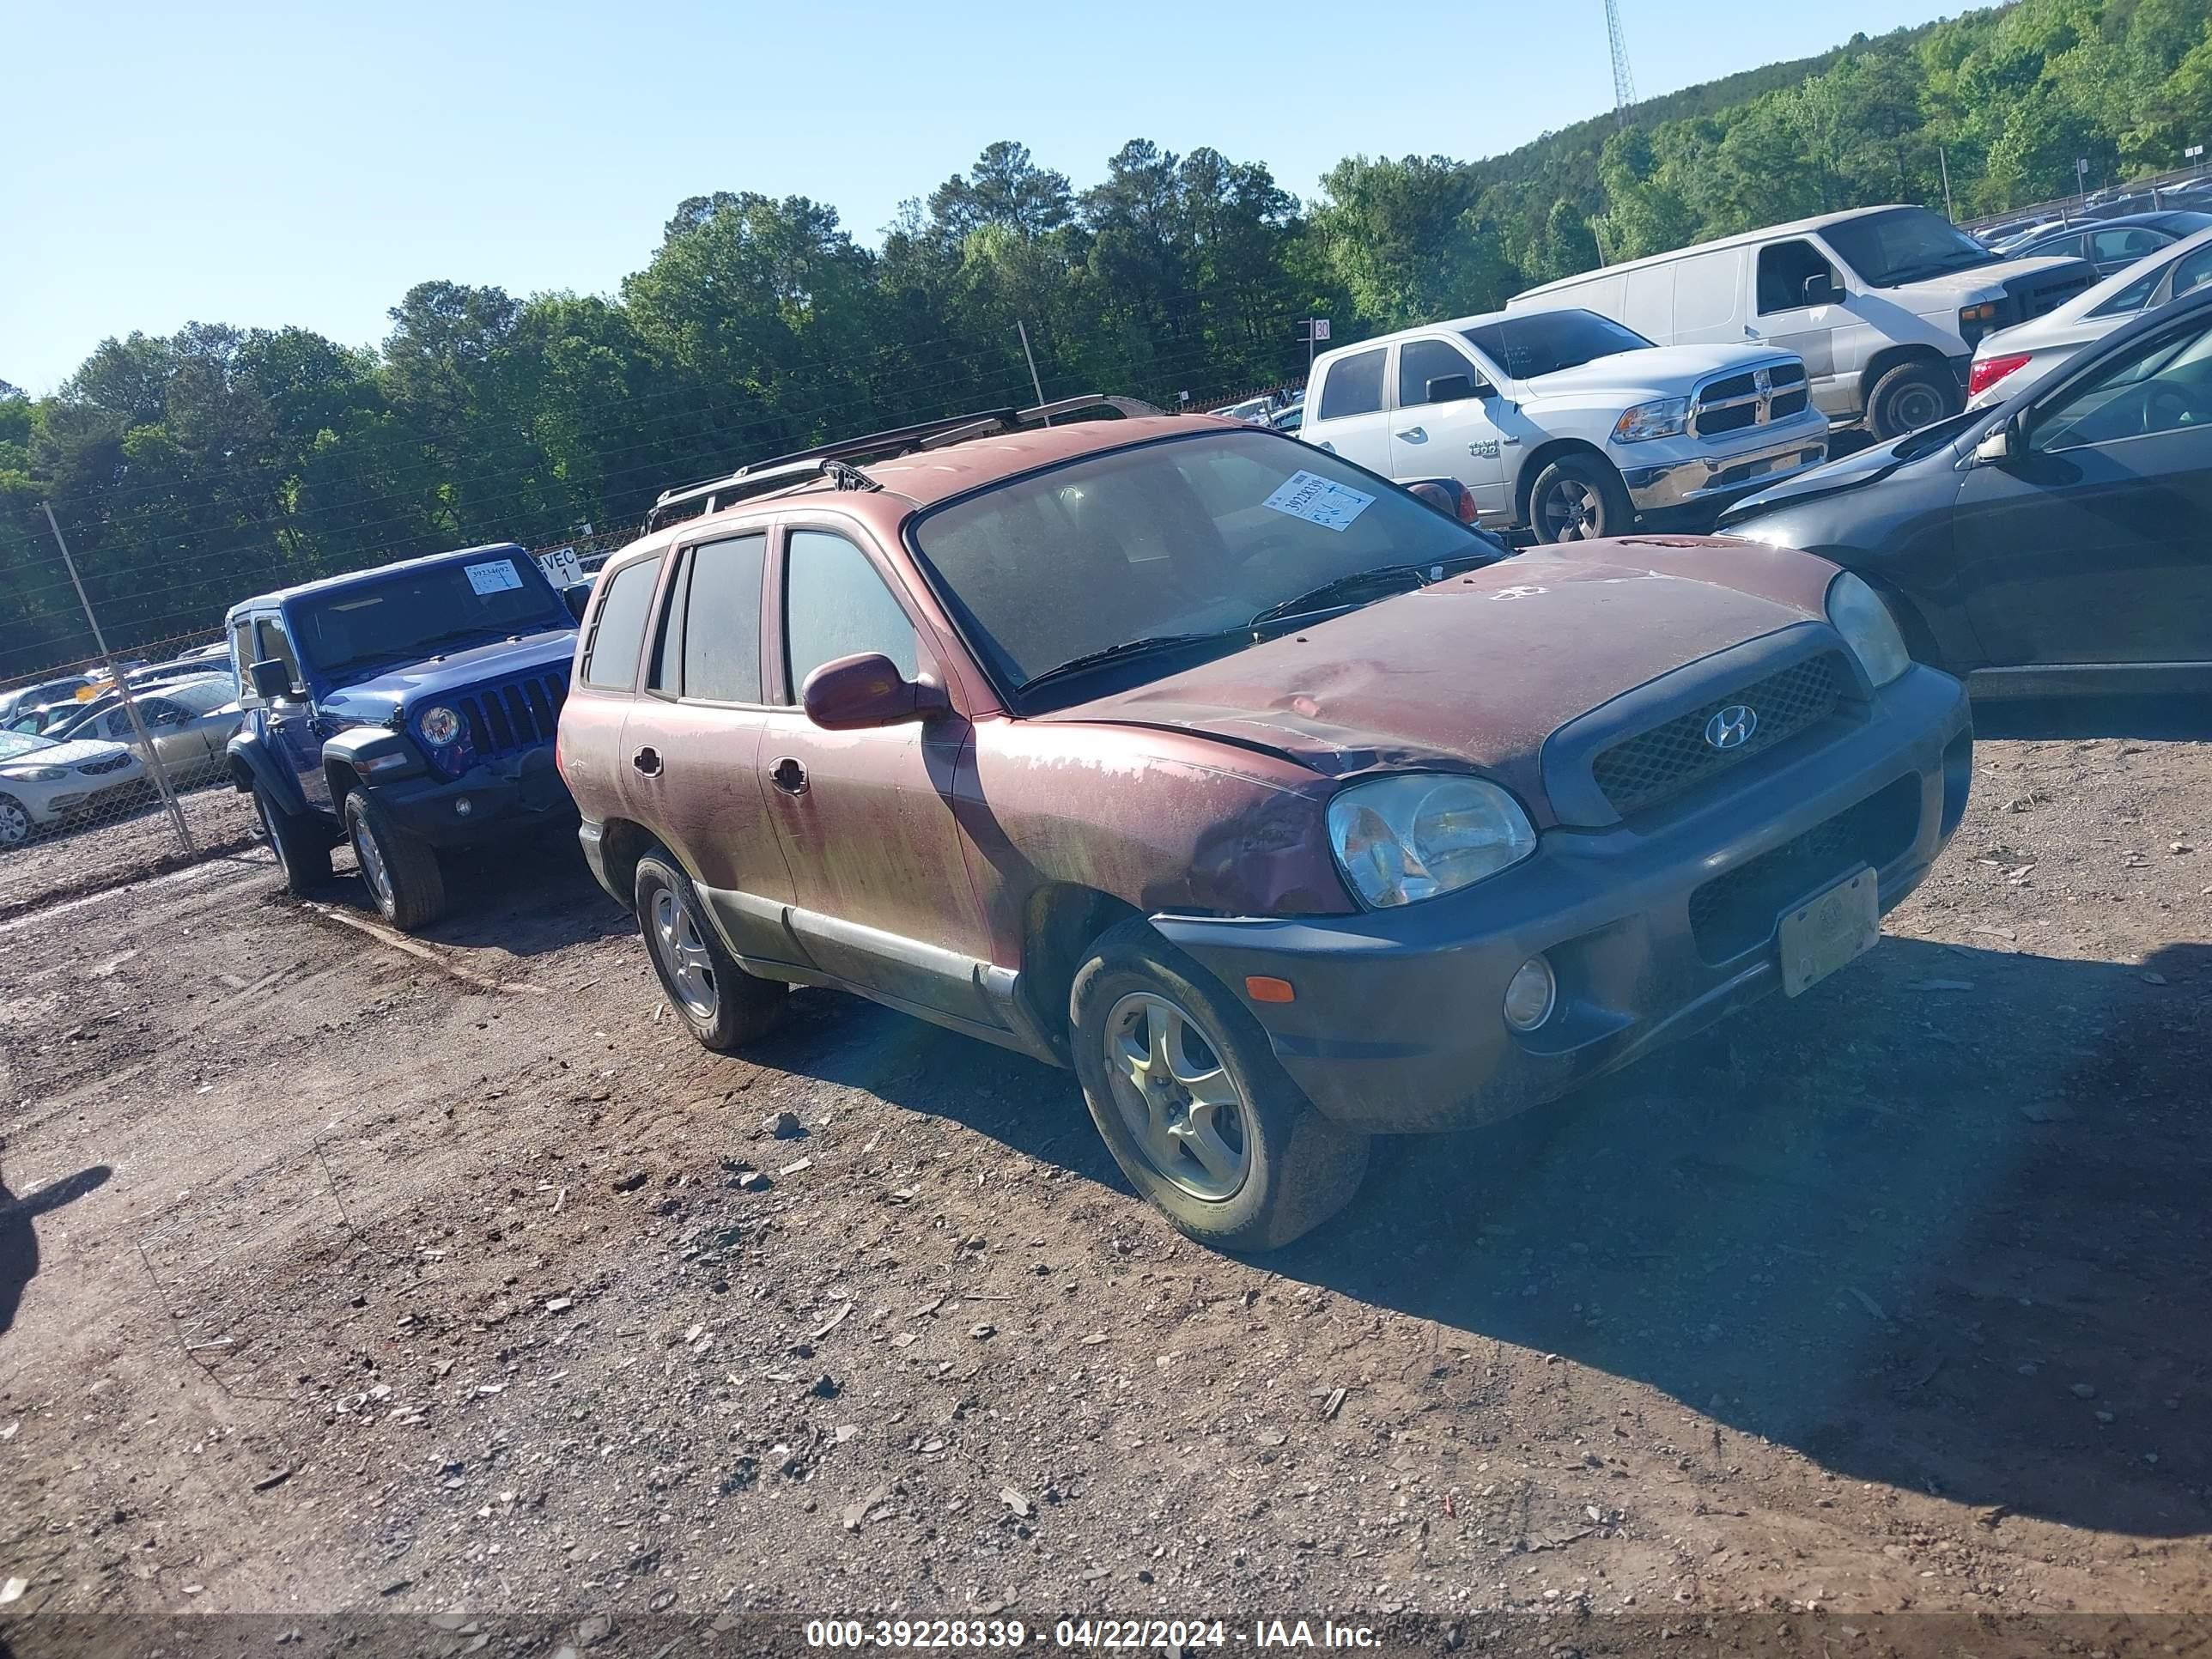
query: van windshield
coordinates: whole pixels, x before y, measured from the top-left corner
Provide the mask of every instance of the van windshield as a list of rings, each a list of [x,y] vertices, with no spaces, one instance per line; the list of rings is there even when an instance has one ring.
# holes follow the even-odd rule
[[[1621,324],[1585,310],[1563,309],[1504,318],[1462,331],[1465,337],[1510,378],[1524,380],[1578,366],[1606,356],[1652,346],[1652,342]]]
[[[1869,286],[1883,289],[1996,262],[2000,256],[1929,209],[1916,206],[1886,210],[1823,227],[1820,233],[1833,251]]]

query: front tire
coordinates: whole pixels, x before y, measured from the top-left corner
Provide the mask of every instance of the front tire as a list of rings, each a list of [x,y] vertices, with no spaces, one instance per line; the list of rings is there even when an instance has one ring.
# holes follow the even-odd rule
[[[26,844],[33,839],[37,829],[27,810],[14,796],[0,793],[0,848],[14,848]]]
[[[1627,535],[1634,528],[1635,511],[1620,472],[1601,457],[1577,451],[1559,456],[1542,469],[1531,489],[1528,505],[1529,526],[1540,544]]]
[[[635,909],[645,934],[648,953],[669,1003],[703,1048],[726,1054],[766,1034],[779,1022],[787,1003],[788,987],[745,972],[726,949],[686,874],[665,855],[654,852],[639,859],[635,878]]]
[[[1891,368],[1877,380],[1867,400],[1867,424],[1870,435],[1878,441],[1890,441],[1949,416],[1963,407],[1963,398],[1948,367],[1914,360]]]
[[[1313,1108],[1277,1061],[1255,1020],[1137,917],[1103,934],[1074,977],[1069,1002],[1076,1067],[1091,1115],[1115,1159],[1136,1190],[1194,1240],[1226,1251],[1265,1250],[1285,1245],[1340,1211],[1356,1193],[1367,1165],[1368,1138],[1338,1127]]]
[[[251,790],[263,834],[276,856],[287,891],[297,897],[307,897],[331,879],[331,847],[311,823],[286,813],[258,783]]]
[[[366,792],[356,790],[345,798],[344,816],[349,836],[371,899],[385,921],[404,932],[413,933],[434,922],[447,908],[447,895],[434,848],[393,823],[389,813]]]

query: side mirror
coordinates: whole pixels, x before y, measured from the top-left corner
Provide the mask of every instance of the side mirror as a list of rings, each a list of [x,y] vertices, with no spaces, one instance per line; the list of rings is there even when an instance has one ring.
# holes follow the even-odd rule
[[[889,658],[877,652],[842,657],[820,665],[808,676],[801,690],[801,705],[811,721],[828,730],[867,729],[927,719],[950,707],[943,688],[927,681],[908,681]]]
[[[264,702],[272,703],[291,701],[293,684],[289,670],[283,662],[273,659],[253,662],[248,671],[251,687],[256,696]]]
[[[1455,374],[1427,379],[1425,385],[1425,402],[1433,404],[1468,400],[1477,395],[1473,377],[1465,374]]]
[[[1974,457],[1978,465],[2001,465],[2013,458],[2015,453],[2015,433],[2012,423],[2008,422],[2001,424],[1986,434],[1975,447]]]
[[[592,589],[589,582],[579,582],[564,586],[562,591],[562,598],[573,620],[580,624],[584,618]]]
[[[1832,274],[1824,271],[1806,278],[1802,287],[1803,302],[1808,306],[1826,305],[1838,302],[1841,295]]]

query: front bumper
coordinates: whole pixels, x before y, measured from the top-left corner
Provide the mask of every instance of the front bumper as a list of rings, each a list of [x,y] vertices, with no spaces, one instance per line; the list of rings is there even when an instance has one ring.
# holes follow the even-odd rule
[[[406,831],[434,846],[462,846],[574,823],[577,811],[554,765],[551,744],[545,744],[474,765],[459,778],[447,779],[426,771],[371,786],[374,797]]]
[[[1507,873],[1446,898],[1349,917],[1302,919],[1155,918],[1161,933],[1232,988],[1255,974],[1289,981],[1295,1001],[1248,1005],[1285,1069],[1322,1112],[1349,1128],[1382,1132],[1459,1128],[1497,1120],[1562,1095],[1668,1040],[1687,1035],[1780,986],[1774,931],[1781,913],[1864,862],[1875,868],[1884,911],[1911,892],[1955,830],[1965,809],[1972,769],[1972,725],[1964,689],[1949,677],[1918,665],[1876,696],[1869,719],[1844,736],[1732,788],[1723,786],[1655,828],[1547,831],[1533,857]],[[1519,966],[1542,951],[1558,978],[1558,1006],[1533,1034],[1513,1033],[1500,1012],[1505,987]]]
[[[1638,465],[1633,457],[1616,453],[1632,501],[1640,515],[1653,519],[1716,512],[1730,501],[1820,464],[1826,457],[1829,423],[1817,414],[1807,418],[1793,417],[1779,435],[1771,426],[1758,434],[1756,441],[1739,448],[1702,452],[1680,459],[1655,459]]]

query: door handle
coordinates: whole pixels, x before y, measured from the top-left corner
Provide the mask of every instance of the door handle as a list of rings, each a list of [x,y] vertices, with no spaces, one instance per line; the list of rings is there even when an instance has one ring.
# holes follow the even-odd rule
[[[659,776],[662,770],[661,758],[654,747],[647,745],[639,749],[632,757],[632,765],[638,773],[647,777]]]
[[[1412,442],[1425,442],[1427,436],[1423,427],[1417,425],[1407,429],[1396,433],[1395,436],[1401,441]]]
[[[805,793],[809,787],[805,766],[796,757],[784,757],[775,762],[769,774],[770,780],[778,789],[793,797]]]

